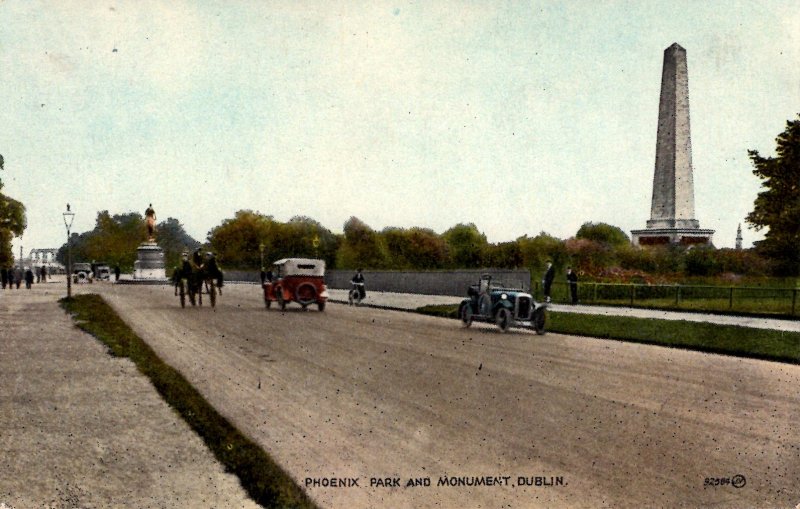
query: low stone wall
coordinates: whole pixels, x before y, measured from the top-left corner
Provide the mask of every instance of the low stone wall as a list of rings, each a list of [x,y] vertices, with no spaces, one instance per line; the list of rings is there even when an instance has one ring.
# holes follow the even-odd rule
[[[487,269],[476,269],[474,270],[427,271],[363,271],[366,282],[367,291],[377,291],[434,295],[464,296],[470,284],[477,283],[481,275],[487,273],[507,286],[530,290],[530,274],[529,270]],[[351,270],[328,270],[324,279],[328,287],[334,289],[349,289],[351,279],[355,272]],[[260,283],[260,275],[258,271],[225,271],[225,280]]]

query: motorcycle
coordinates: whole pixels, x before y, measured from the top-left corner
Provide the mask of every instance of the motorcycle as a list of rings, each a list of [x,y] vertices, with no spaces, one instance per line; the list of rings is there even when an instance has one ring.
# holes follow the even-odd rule
[[[348,294],[349,305],[360,305],[364,297],[362,296],[365,294],[364,289],[364,283],[359,283],[351,282],[351,288]]]

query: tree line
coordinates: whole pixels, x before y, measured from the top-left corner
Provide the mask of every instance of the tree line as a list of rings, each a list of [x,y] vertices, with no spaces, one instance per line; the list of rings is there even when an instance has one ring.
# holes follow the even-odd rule
[[[14,261],[14,257],[12,251],[12,241],[14,236],[21,236],[27,226],[26,219],[25,208],[22,203],[3,193],[2,194],[3,184],[2,179],[0,179],[0,267],[9,267],[13,265]],[[0,170],[4,170],[4,158],[0,154]]]
[[[229,269],[256,270],[284,257],[309,257],[325,259],[329,268],[347,269],[426,270],[471,268],[528,268],[535,276],[550,260],[561,271],[569,265],[585,278],[600,281],[667,281],[689,276],[718,276],[722,274],[753,276],[798,276],[800,270],[800,120],[788,121],[786,130],[777,137],[777,156],[764,158],[758,151],[749,151],[756,175],[765,181],[747,221],[757,229],[768,228],[765,238],[752,249],[743,250],[672,246],[640,248],[632,246],[628,235],[618,227],[602,223],[587,222],[569,239],[559,239],[544,232],[532,237],[525,235],[510,242],[491,243],[473,223],[460,223],[439,234],[430,229],[389,227],[377,231],[358,218],[352,217],[343,224],[343,233],[334,233],[313,218],[297,216],[284,223],[257,211],[242,210],[209,231],[203,247],[216,253],[220,264]],[[72,235],[73,260],[102,260],[130,271],[136,258],[136,248],[145,238],[144,218],[138,213],[111,215],[105,211],[99,213],[93,231]],[[158,242],[165,251],[168,268],[177,264],[183,250],[192,250],[202,244],[186,233],[178,219],[170,218],[158,225]],[[24,207],[5,201],[16,211],[14,228],[24,228]],[[64,260],[66,245],[60,249],[59,259]]]

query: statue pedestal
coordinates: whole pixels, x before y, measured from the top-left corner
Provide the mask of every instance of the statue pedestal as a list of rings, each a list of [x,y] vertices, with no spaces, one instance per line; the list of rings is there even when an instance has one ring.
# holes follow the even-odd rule
[[[137,259],[134,263],[134,280],[166,280],[164,254],[162,249],[153,241],[141,243],[137,249]]]

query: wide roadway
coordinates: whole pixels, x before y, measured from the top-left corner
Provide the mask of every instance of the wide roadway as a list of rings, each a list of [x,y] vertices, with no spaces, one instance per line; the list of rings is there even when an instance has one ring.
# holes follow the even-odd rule
[[[463,329],[457,321],[391,311],[331,304],[322,313],[292,305],[284,312],[266,309],[257,285],[227,285],[215,308],[181,308],[170,287],[96,284],[77,291],[98,291],[164,360],[181,371],[209,402],[266,450],[303,486],[322,507],[793,507],[800,502],[800,366],[548,333],[543,337],[520,331],[503,334],[489,324]],[[441,481],[472,484],[483,481],[479,486],[440,486]],[[371,486],[371,478],[382,479],[381,484],[399,483],[400,487]],[[322,487],[333,478],[346,486]],[[413,478],[423,486],[406,487]]]

